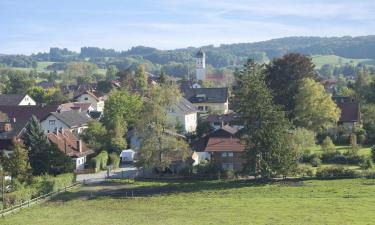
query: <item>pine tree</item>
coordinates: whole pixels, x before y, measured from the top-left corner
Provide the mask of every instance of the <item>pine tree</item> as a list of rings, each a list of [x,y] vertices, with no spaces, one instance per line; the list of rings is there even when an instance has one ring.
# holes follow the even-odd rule
[[[44,132],[37,118],[33,116],[28,123],[25,130],[23,137],[23,142],[28,150],[30,164],[32,168],[34,175],[38,175],[46,173],[55,174],[73,171],[72,160],[58,149],[58,147],[50,142]]]
[[[265,80],[265,71],[263,66],[258,64],[253,60],[249,60],[239,77],[238,82],[239,86],[235,94],[237,110],[244,122],[243,139],[246,144],[247,157],[247,162],[246,169],[252,174],[264,178],[268,178],[280,175],[286,175],[296,167],[297,163],[297,153],[290,143],[290,139],[291,135],[289,131],[290,127],[289,121],[286,119],[285,114],[278,106],[274,104],[271,92],[267,87]]]

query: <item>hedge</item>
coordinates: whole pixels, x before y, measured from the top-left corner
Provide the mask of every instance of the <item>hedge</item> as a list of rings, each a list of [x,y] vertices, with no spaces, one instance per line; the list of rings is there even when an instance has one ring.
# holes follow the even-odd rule
[[[116,152],[113,152],[110,154],[109,155],[110,162],[113,167],[113,169],[115,169],[119,168],[120,162],[120,158]]]
[[[105,151],[101,151],[99,154],[91,159],[91,166],[96,169],[96,171],[102,170],[106,170],[107,168],[108,157],[108,153]]]
[[[4,195],[4,203],[6,209],[11,206],[20,204],[29,200],[36,197],[52,192],[56,191],[72,184],[75,180],[75,176],[72,172],[67,174],[62,174],[55,177],[50,175],[46,175],[33,177],[32,184],[25,187],[20,188],[20,189]]]

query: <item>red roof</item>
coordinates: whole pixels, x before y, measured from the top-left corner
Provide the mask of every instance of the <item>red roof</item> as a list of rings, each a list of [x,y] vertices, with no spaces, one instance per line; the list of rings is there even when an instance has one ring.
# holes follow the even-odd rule
[[[81,153],[78,148],[78,143],[80,140],[71,132],[69,130],[63,129],[63,131],[62,132],[58,131],[57,133],[51,132],[53,133],[48,133],[47,136],[49,140],[57,145],[60,151],[64,152],[67,156],[74,157],[80,157],[89,155],[94,153],[93,149],[89,149],[81,140]]]
[[[245,150],[245,145],[241,143],[239,139],[237,138],[217,138],[211,137],[213,138],[209,138],[209,140],[205,149],[206,152],[229,152],[227,151],[234,152],[241,152]]]

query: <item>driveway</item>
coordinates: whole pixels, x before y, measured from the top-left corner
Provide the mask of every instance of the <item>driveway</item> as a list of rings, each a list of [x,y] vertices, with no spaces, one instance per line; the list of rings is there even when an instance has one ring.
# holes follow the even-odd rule
[[[97,173],[89,174],[81,174],[77,175],[77,181],[85,181],[85,183],[95,183],[104,181],[107,178],[134,178],[138,173],[138,169],[132,165],[125,165],[120,168],[110,171],[108,175],[106,171],[101,171]]]

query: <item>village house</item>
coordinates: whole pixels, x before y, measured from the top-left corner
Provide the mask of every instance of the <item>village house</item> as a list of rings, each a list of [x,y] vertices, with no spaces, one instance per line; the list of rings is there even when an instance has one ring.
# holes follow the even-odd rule
[[[193,133],[196,131],[197,125],[197,108],[191,103],[186,99],[183,97],[179,97],[179,98],[175,104],[169,109],[168,110],[167,115],[169,122],[176,125],[179,124],[183,127],[184,133]]]
[[[61,151],[66,155],[70,157],[74,160],[75,164],[75,168],[77,172],[78,171],[84,169],[84,166],[87,161],[87,156],[94,154],[94,151],[86,146],[86,145],[83,141],[79,139],[68,129],[61,129],[54,132],[51,132],[47,134],[47,138],[48,138],[50,142],[56,144],[60,151]]]
[[[15,106],[10,105],[6,106],[0,105],[0,110],[1,114],[0,119],[0,150],[4,149],[8,149],[8,150],[12,148],[12,139],[20,139],[27,124],[33,115],[39,120],[47,116],[49,113],[57,111],[58,107],[57,105],[37,106]]]
[[[336,97],[332,97],[333,100],[337,105],[341,111],[340,117],[338,122],[338,126],[339,126],[348,132],[351,133],[351,132],[355,126],[357,126],[360,121],[360,106],[358,102],[353,99],[355,98],[350,97],[346,97],[338,96]]]
[[[229,96],[228,92],[228,88],[185,88],[182,90],[185,98],[197,107],[199,113],[205,114],[209,113],[226,114],[229,112],[229,102],[228,100]]]
[[[208,141],[207,145],[205,149],[205,152],[209,153],[212,162],[220,167],[221,169],[226,170],[230,169],[239,172],[243,170],[243,166],[246,161],[245,145],[237,138],[227,137],[210,137]]]
[[[89,118],[85,112],[79,112],[75,111],[70,111],[53,112],[41,120],[41,125],[43,129],[46,133],[55,132],[58,130],[65,129],[69,129],[72,133],[77,134],[78,134],[82,133],[84,129],[86,129],[91,118]]]
[[[75,96],[77,97],[73,98],[78,102],[86,103],[90,103],[94,110],[99,112],[103,112],[104,108],[104,99],[103,97],[99,97],[92,92],[90,91],[85,91],[81,93]]]
[[[194,161],[193,165],[197,165],[203,161],[211,161],[211,158],[213,154],[209,151],[211,147],[207,149],[208,145],[209,147],[209,142],[211,138],[233,139],[236,139],[236,133],[240,130],[232,126],[226,125],[222,127],[201,137],[190,144],[190,148],[193,150],[192,158]],[[226,147],[231,147],[224,144],[226,144],[227,143],[222,143]],[[219,143],[215,146],[219,146],[222,144],[220,143]],[[211,139],[211,143],[212,145],[212,141],[215,139]],[[233,143],[237,145],[236,141]],[[230,150],[230,148],[229,148],[225,150]]]
[[[37,104],[29,95],[25,94],[0,94],[0,106],[20,106],[35,105]]]

